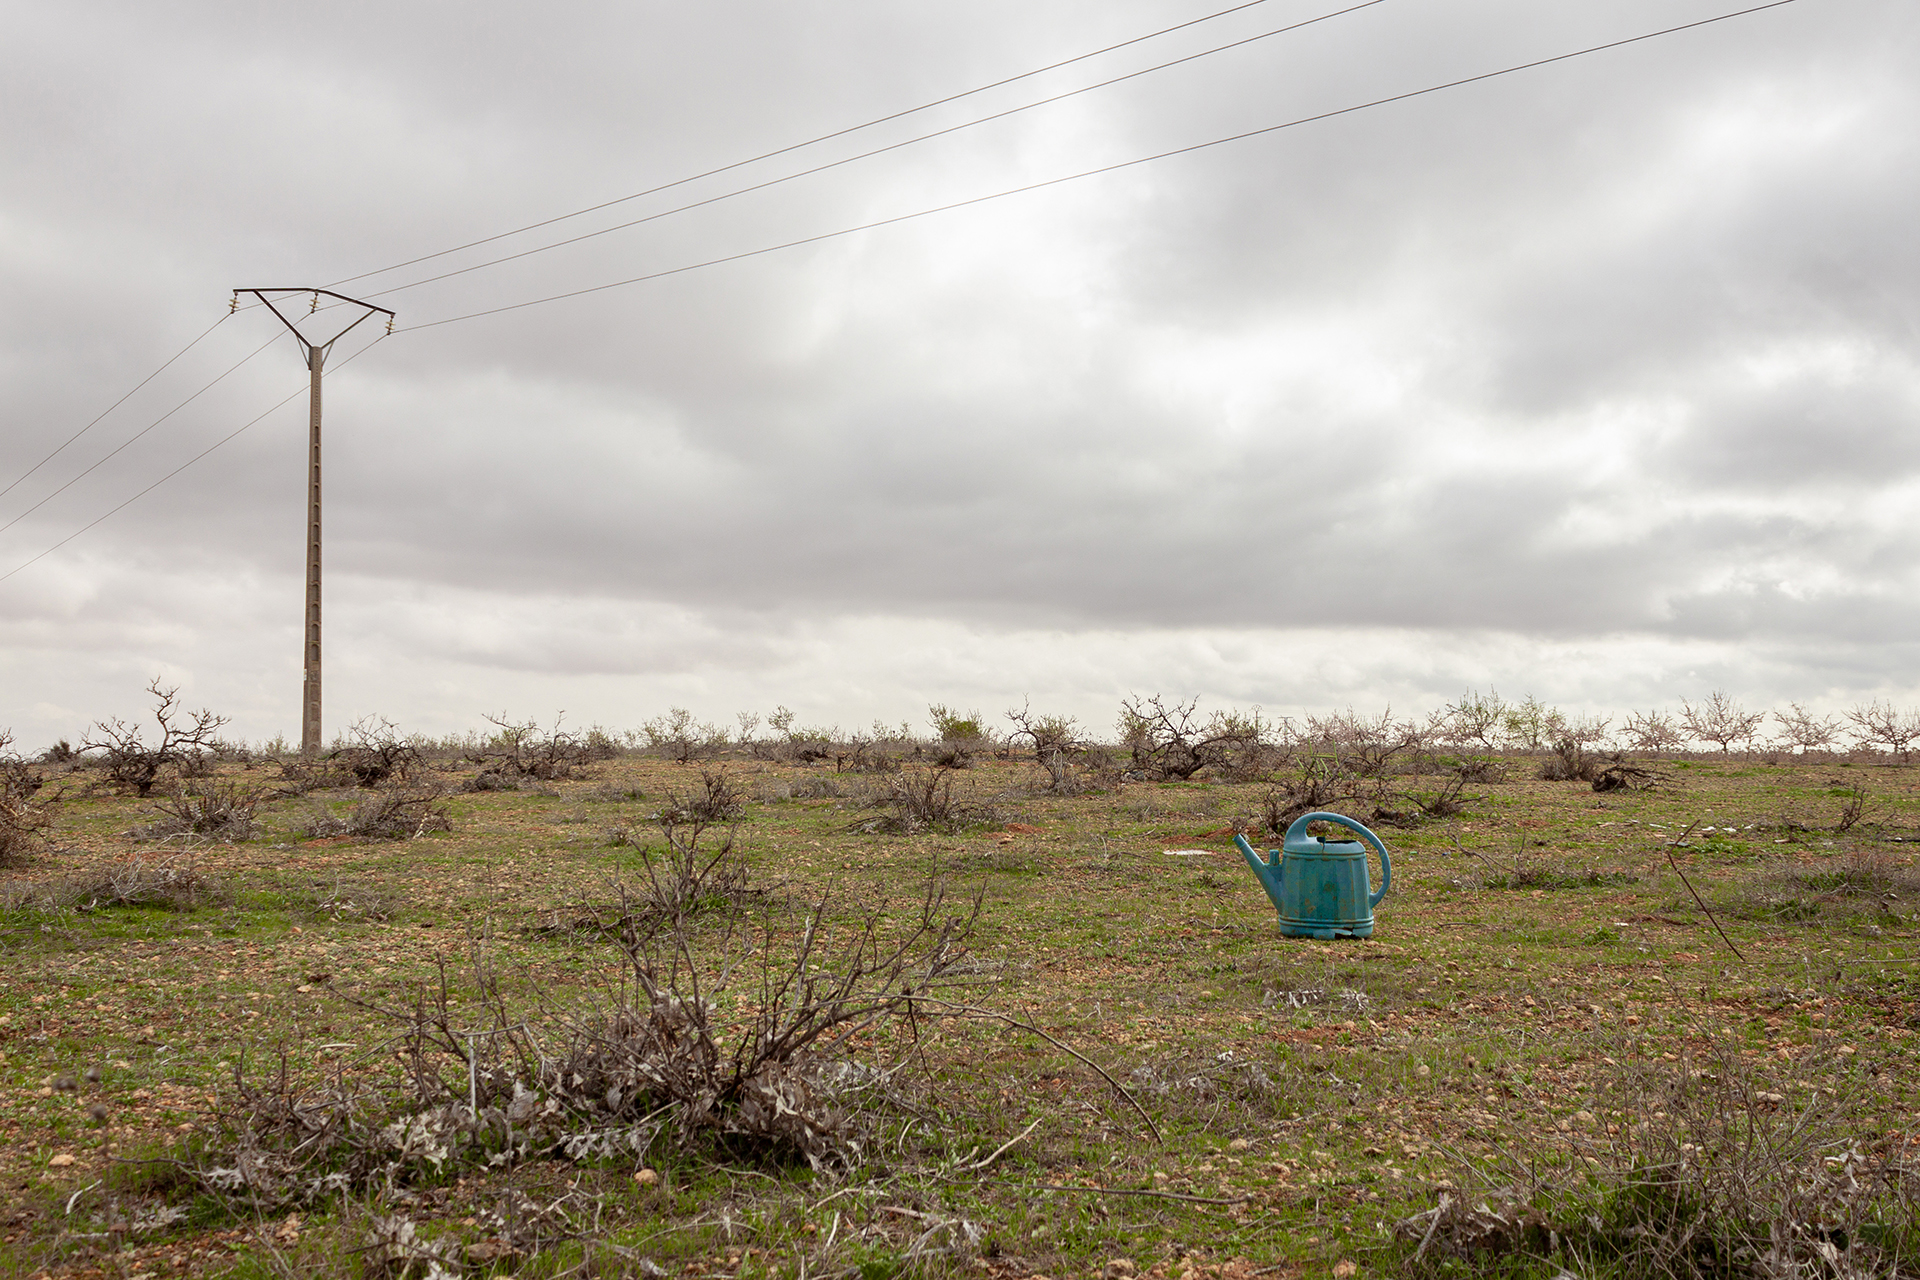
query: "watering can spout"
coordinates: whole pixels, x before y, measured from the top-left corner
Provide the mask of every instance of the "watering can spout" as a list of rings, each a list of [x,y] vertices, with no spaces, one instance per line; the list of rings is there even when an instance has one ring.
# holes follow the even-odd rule
[[[1269,897],[1277,907],[1282,904],[1286,870],[1284,855],[1277,850],[1272,853],[1271,861],[1262,858],[1258,851],[1247,841],[1244,835],[1236,834],[1234,840],[1240,851],[1261,882]]]

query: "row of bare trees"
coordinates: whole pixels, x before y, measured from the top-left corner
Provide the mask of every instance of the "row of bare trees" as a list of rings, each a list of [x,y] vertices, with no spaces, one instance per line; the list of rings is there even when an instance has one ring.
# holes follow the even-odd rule
[[[789,763],[830,762],[840,769],[869,770],[905,759],[961,767],[981,752],[1025,750],[1056,773],[1073,764],[1097,772],[1165,779],[1260,776],[1297,748],[1335,750],[1367,775],[1422,752],[1555,755],[1569,762],[1617,750],[1657,755],[1694,750],[1809,754],[1848,750],[1872,751],[1909,761],[1920,742],[1920,709],[1873,699],[1838,715],[1817,713],[1796,702],[1781,710],[1750,711],[1723,690],[1670,709],[1635,710],[1620,720],[1565,712],[1529,696],[1516,702],[1472,690],[1421,719],[1343,711],[1294,719],[1232,709],[1200,712],[1198,699],[1131,696],[1123,700],[1111,737],[1089,731],[1073,717],[1037,714],[1026,704],[1004,713],[1011,729],[1001,733],[978,712],[930,705],[927,734],[906,723],[845,732],[835,727],[802,726],[784,705],[765,718],[741,712],[736,732],[702,721],[678,707],[623,735],[594,727],[582,733],[489,715],[492,733],[445,740],[401,735],[391,723],[376,717],[356,722],[327,755],[330,771],[345,770],[363,787],[408,775],[432,752],[478,763],[490,781],[562,778],[578,766],[627,751],[648,751],[686,764],[734,752]],[[148,726],[112,718],[94,723],[76,750],[61,742],[42,761],[94,764],[120,786],[146,797],[162,777],[193,777],[221,758],[278,758],[272,743],[256,751],[220,739],[226,717],[181,706],[175,689],[155,681],[147,688],[156,703]]]

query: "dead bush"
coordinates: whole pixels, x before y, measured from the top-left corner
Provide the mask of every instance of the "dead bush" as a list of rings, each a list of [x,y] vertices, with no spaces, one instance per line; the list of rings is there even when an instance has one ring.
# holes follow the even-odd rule
[[[886,778],[883,789],[866,802],[864,807],[890,810],[885,816],[861,819],[848,828],[869,833],[912,834],[929,829],[950,833],[997,822],[1000,816],[992,803],[954,794],[954,779],[951,772],[936,768],[912,767]]]
[[[843,1059],[850,1039],[895,1018],[911,1016],[915,997],[936,997],[948,975],[964,958],[980,905],[977,897],[965,914],[949,914],[938,877],[930,879],[915,920],[902,936],[887,938],[884,909],[876,908],[836,927],[824,897],[805,910],[797,938],[785,947],[773,919],[745,929],[738,918],[716,950],[728,961],[699,960],[689,931],[681,926],[650,935],[630,931],[620,939],[630,975],[647,1006],[577,1027],[573,1043],[550,1074],[572,1097],[604,1104],[608,1099],[643,1098],[649,1109],[670,1104],[681,1144],[713,1137],[725,1149],[795,1153],[817,1168],[858,1164],[865,1144],[858,1118],[839,1103],[831,1065]],[[750,963],[754,956],[779,956],[774,963]]]
[[[1728,1052],[1671,1066],[1629,1057],[1601,1100],[1619,1133],[1597,1145],[1606,1176],[1595,1227],[1583,1251],[1612,1261],[1629,1275],[1888,1275],[1920,1258],[1920,1173],[1901,1146],[1871,1154],[1877,1135],[1857,1131],[1846,1092],[1795,1085],[1779,1091],[1739,1055]]]
[[[1146,780],[1188,779],[1206,768],[1233,770],[1251,752],[1257,751],[1265,742],[1267,727],[1257,712],[1250,716],[1231,711],[1216,712],[1202,720],[1197,714],[1197,698],[1169,703],[1159,694],[1143,700],[1136,695],[1124,700],[1117,726],[1121,747],[1129,753],[1132,773]]]
[[[382,717],[365,717],[349,726],[346,743],[330,754],[329,759],[338,770],[350,776],[357,786],[374,789],[391,781],[404,782],[425,765],[422,755],[415,743],[398,735],[396,725]]]
[[[1123,771],[1110,748],[1095,744],[1086,744],[1070,752],[1052,752],[1038,758],[1039,773],[1030,789],[1032,793],[1065,796],[1110,790],[1119,785]]]
[[[324,790],[357,785],[357,779],[335,759],[329,757],[309,758],[296,756],[280,761],[278,796],[305,796],[316,790]]]
[[[1129,1072],[1127,1084],[1134,1093],[1156,1099],[1162,1119],[1183,1119],[1203,1124],[1227,1107],[1269,1117],[1284,1117],[1302,1112],[1310,1106],[1309,1099],[1324,1094],[1324,1082],[1303,1080],[1301,1069],[1283,1060],[1260,1062],[1231,1050],[1216,1054],[1184,1056],[1138,1065]]]
[[[306,824],[305,835],[310,838],[354,837],[371,840],[412,840],[432,832],[446,832],[452,830],[449,810],[440,802],[442,794],[438,789],[412,792],[391,792],[369,797],[356,803],[346,817],[323,815]]]
[[[43,843],[42,833],[52,822],[45,803],[37,798],[43,784],[38,774],[11,749],[12,736],[10,731],[0,730],[0,868],[21,863]]]
[[[1261,826],[1267,832],[1280,835],[1302,814],[1360,800],[1370,801],[1378,792],[1350,772],[1342,758],[1330,753],[1300,751],[1295,754],[1291,772],[1275,778],[1262,797]]]
[[[242,1060],[211,1131],[181,1156],[193,1188],[253,1212],[324,1202],[344,1193],[543,1159],[640,1162],[661,1142],[733,1161],[804,1161],[821,1170],[857,1165],[870,1149],[869,1135],[906,1059],[861,1061],[853,1044],[883,1041],[886,1025],[904,1019],[917,1029],[962,970],[980,901],[950,912],[937,875],[904,925],[883,907],[841,916],[824,897],[794,914],[790,904],[757,897],[758,919],[737,903],[696,936],[704,912],[678,911],[663,929],[620,928],[611,935],[625,978],[607,1000],[585,1011],[512,1005],[492,964],[478,951],[458,979],[442,964],[438,981],[397,1006],[344,991],[339,997],[392,1030],[389,1078],[344,1071],[312,1084],[295,1079],[286,1061],[251,1079]],[[661,863],[651,892],[659,901],[694,902],[698,888],[661,882],[699,869]],[[899,1037],[901,1055],[914,1052],[914,1039]]]
[[[602,782],[594,786],[582,794],[580,798],[588,802],[605,803],[637,802],[646,800],[644,792],[636,786]]]
[[[383,922],[391,918],[399,908],[400,902],[396,895],[376,883],[335,878],[332,882],[316,882],[310,888],[289,894],[289,906],[311,917],[336,921],[368,921]]]
[[[1597,780],[1605,766],[1605,761],[1586,750],[1580,742],[1568,737],[1558,737],[1549,744],[1549,751],[1541,765],[1539,778],[1549,781],[1580,781],[1592,783]]]
[[[745,814],[745,793],[725,769],[702,769],[700,784],[686,795],[670,793],[660,812],[660,822],[671,831],[671,825],[697,822],[705,824],[729,823],[738,821]]]
[[[232,900],[225,886],[199,870],[191,853],[158,861],[137,859],[80,877],[58,880],[38,891],[36,904],[44,909],[86,911],[124,907],[190,911],[206,905],[220,905]]]
[[[162,771],[170,767],[184,776],[198,772],[216,741],[218,731],[228,720],[205,709],[186,713],[177,704],[178,687],[162,687],[157,676],[145,690],[157,700],[153,714],[160,731],[159,742],[148,744],[139,725],[129,725],[117,718],[94,723],[79,750],[102,752],[103,765],[114,784],[129,788],[142,798],[150,794]]]
[[[1505,761],[1493,756],[1466,756],[1458,758],[1441,758],[1440,763],[1445,771],[1455,773],[1467,783],[1497,784],[1508,780],[1510,771]]]
[[[880,740],[856,734],[844,741],[833,743],[834,769],[839,772],[889,773],[901,767],[900,758],[884,748]]]
[[[641,915],[629,911],[624,890],[622,920],[639,929],[641,921],[658,928],[702,911],[739,906],[744,902],[748,877],[747,863],[735,844],[735,825],[743,807],[722,773],[720,795],[715,798],[712,781],[703,777],[704,792],[696,797],[671,802],[655,818],[667,843],[664,852],[642,850],[642,864],[648,880],[638,894]]]
[[[1836,821],[1835,828],[1836,833],[1845,833],[1857,824],[1865,814],[1868,798],[1867,788],[1857,786],[1847,790],[1845,802]]]
[[[667,714],[648,721],[640,729],[650,749],[683,765],[720,752],[727,744],[730,733],[723,728],[709,723],[695,721],[691,711],[674,706]]]
[[[1650,790],[1663,780],[1663,776],[1643,767],[1622,760],[1616,755],[1613,761],[1600,770],[1590,783],[1594,792],[1605,792],[1621,790]]]
[[[1401,1274],[1448,1274],[1462,1264],[1484,1274],[1507,1258],[1535,1257],[1586,1274],[1655,1278],[1899,1275],[1920,1255],[1920,1173],[1908,1145],[1859,1128],[1846,1093],[1799,1082],[1777,1087],[1734,1051],[1697,1059],[1683,1057],[1673,1064],[1628,1053],[1594,1099],[1594,1137],[1576,1131],[1567,1139],[1584,1172],[1568,1177],[1529,1169],[1462,1170],[1455,1184],[1437,1187],[1435,1207],[1396,1223]]]
[[[230,780],[211,780],[177,785],[171,794],[158,802],[155,821],[133,827],[129,833],[139,839],[161,839],[192,834],[229,842],[251,840],[257,832],[256,809],[267,797],[265,793]]]
[[[1444,819],[1454,817],[1465,811],[1469,805],[1483,797],[1465,795],[1466,778],[1459,772],[1448,777],[1438,790],[1432,792],[1405,790],[1400,795],[1412,803],[1419,818],[1429,820]]]
[[[1044,762],[1048,757],[1072,753],[1084,746],[1077,722],[1072,716],[1047,716],[1034,714],[1025,700],[1020,709],[1008,709],[1004,716],[1016,726],[1010,739],[1017,743],[1022,737],[1027,740],[1037,760]]]
[[[1572,868],[1535,861],[1527,856],[1527,837],[1524,832],[1517,836],[1512,851],[1505,855],[1496,855],[1461,845],[1457,831],[1450,836],[1457,852],[1477,860],[1483,868],[1480,883],[1482,888],[1500,890],[1558,890],[1617,886],[1634,882],[1638,878],[1629,872],[1588,867]]]
[[[471,762],[482,765],[480,774],[468,784],[470,790],[514,790],[522,780],[548,781],[571,778],[579,768],[602,756],[586,739],[561,729],[562,718],[557,718],[551,728],[543,732],[535,721],[514,722],[504,715],[484,717],[497,728],[495,733],[467,756]]]
[[[1872,849],[1855,849],[1822,864],[1781,863],[1767,869],[1725,894],[1722,910],[1737,917],[1784,923],[1813,923],[1828,919],[1865,915],[1886,917],[1888,923],[1899,923],[1899,909],[1920,902],[1920,870]]]

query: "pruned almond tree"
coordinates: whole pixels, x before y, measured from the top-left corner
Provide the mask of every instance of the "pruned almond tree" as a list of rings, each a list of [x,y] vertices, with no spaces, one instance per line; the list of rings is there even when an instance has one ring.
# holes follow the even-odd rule
[[[1699,707],[1683,700],[1682,726],[1696,740],[1715,744],[1725,754],[1736,741],[1750,743],[1767,716],[1768,712],[1750,713],[1723,691],[1715,690]]]

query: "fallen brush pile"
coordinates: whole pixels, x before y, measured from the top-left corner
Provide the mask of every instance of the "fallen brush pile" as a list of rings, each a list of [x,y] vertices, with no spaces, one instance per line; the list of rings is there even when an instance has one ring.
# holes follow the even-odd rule
[[[286,1061],[261,1081],[236,1068],[233,1091],[211,1128],[175,1166],[195,1188],[259,1211],[306,1209],[345,1193],[400,1187],[454,1171],[499,1169],[535,1159],[640,1160],[662,1143],[728,1160],[804,1161],[816,1169],[849,1169],[864,1160],[872,1129],[897,1099],[894,1081],[914,1051],[909,1036],[899,1063],[861,1061],[851,1043],[897,1020],[928,1021],[954,986],[980,904],[950,915],[939,882],[931,880],[916,915],[891,932],[881,909],[835,919],[825,898],[799,911],[761,896],[716,900],[675,875],[715,876],[714,865],[695,857],[654,865],[614,942],[625,976],[604,1006],[584,1014],[545,1006],[511,1008],[498,976],[479,953],[458,979],[443,966],[437,987],[417,993],[411,1007],[388,1007],[347,994],[341,997],[393,1030],[384,1047],[396,1072],[378,1086],[341,1068],[324,1084],[299,1084]]]
[[[1505,1256],[1550,1259],[1578,1273],[1665,1280],[1671,1277],[1785,1278],[1911,1275],[1920,1259],[1920,1144],[1895,1133],[1870,1144],[1851,1131],[1849,1098],[1818,1088],[1796,1098],[1765,1088],[1746,1061],[1729,1053],[1664,1071],[1658,1063],[1625,1064],[1602,1106],[1611,1123],[1592,1141],[1576,1142],[1569,1171],[1549,1176],[1534,1168],[1508,1186],[1471,1193],[1454,1184],[1436,1187],[1434,1206],[1395,1224],[1409,1274],[1484,1273]]]

